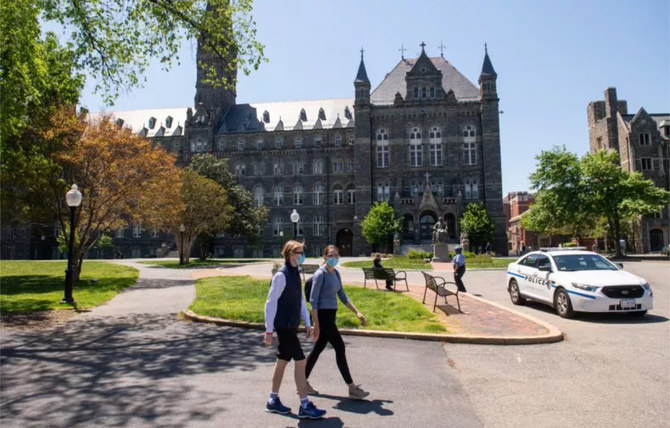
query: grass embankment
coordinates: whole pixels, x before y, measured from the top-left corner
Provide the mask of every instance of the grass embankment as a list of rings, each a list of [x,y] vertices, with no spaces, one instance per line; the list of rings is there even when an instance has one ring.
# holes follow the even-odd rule
[[[0,261],[0,280],[2,285],[0,289],[0,311],[4,314],[22,312],[30,312],[60,309],[70,309],[70,305],[59,303],[64,295],[66,261],[51,262],[45,261]],[[112,298],[122,290],[134,284],[137,280],[139,273],[135,268],[102,262],[84,261],[80,279],[73,286],[73,296],[79,309],[97,306]]]
[[[446,329],[433,314],[420,303],[402,294],[376,290],[345,286],[345,292],[367,319],[367,327],[362,327],[351,311],[340,303],[337,320],[338,327],[375,330],[432,333],[446,333]],[[269,280],[255,280],[248,277],[215,277],[196,280],[196,299],[189,309],[198,314],[232,320],[259,323],[264,323],[264,307],[269,287]]]
[[[178,260],[166,260],[140,261],[139,264],[153,265],[167,268],[180,269],[195,268],[214,267],[226,265],[237,265],[269,261],[269,259],[210,259],[204,260],[194,259],[190,259],[188,264],[180,265]]]
[[[486,255],[478,255],[466,259],[466,263],[467,269],[503,269],[507,267],[509,263],[513,262],[516,258],[496,258]],[[402,269],[431,270],[433,269],[431,264],[419,259],[413,259],[403,256],[395,256],[381,261],[385,268]],[[363,261],[347,262],[342,264],[343,267],[354,268],[373,267],[373,259]]]

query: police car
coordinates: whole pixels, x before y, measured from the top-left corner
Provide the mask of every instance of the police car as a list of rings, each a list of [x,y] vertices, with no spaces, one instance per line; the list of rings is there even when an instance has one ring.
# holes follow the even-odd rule
[[[628,313],[632,315],[643,315],[653,307],[653,293],[649,284],[642,278],[622,270],[623,264],[616,265],[594,252],[586,251],[581,246],[571,248],[546,248],[528,253],[509,265],[507,271],[507,287],[512,303],[516,305],[522,304],[528,299],[551,305],[561,317],[569,318],[576,312]]]

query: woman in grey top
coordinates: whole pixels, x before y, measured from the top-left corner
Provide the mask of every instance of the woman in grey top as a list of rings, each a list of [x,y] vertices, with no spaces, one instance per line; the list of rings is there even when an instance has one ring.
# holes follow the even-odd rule
[[[336,246],[330,245],[325,248],[323,253],[325,264],[314,274],[312,288],[310,296],[310,302],[312,309],[312,317],[314,321],[313,336],[316,340],[315,346],[307,358],[306,369],[306,375],[308,379],[320,354],[329,342],[335,351],[337,367],[349,389],[349,398],[362,399],[370,394],[353,383],[346,358],[344,342],[336,326],[336,316],[338,304],[337,297],[357,316],[364,327],[366,321],[364,316],[360,313],[349,299],[344,291],[339,273],[335,268],[339,261],[339,252]],[[308,382],[307,386],[309,394],[318,394]]]

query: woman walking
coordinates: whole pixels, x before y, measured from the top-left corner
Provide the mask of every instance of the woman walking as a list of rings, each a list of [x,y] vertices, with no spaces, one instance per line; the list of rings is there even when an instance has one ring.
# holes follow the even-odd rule
[[[362,399],[370,394],[353,383],[346,358],[344,342],[336,326],[337,301],[338,297],[357,317],[364,327],[366,321],[364,316],[360,313],[349,299],[344,291],[339,273],[335,268],[339,262],[339,252],[336,246],[330,244],[323,250],[324,264],[313,276],[313,284],[310,297],[310,301],[312,309],[312,317],[314,321],[313,336],[316,340],[315,346],[307,358],[306,371],[306,378],[309,378],[319,356],[329,342],[335,351],[337,367],[349,389],[349,397],[355,399]],[[319,394],[315,391],[307,381],[307,389],[309,394]]]
[[[295,370],[294,375],[300,401],[299,418],[320,419],[327,411],[316,408],[308,399],[305,372],[305,357],[297,335],[297,330],[300,324],[300,317],[304,320],[308,339],[312,333],[309,316],[301,287],[301,282],[298,265],[303,263],[305,259],[303,244],[296,241],[288,241],[281,250],[286,264],[273,276],[265,307],[266,330],[263,341],[267,345],[272,345],[273,339],[273,332],[277,332],[278,344],[277,358],[272,379],[272,389],[266,405],[266,411],[275,413],[288,414],[292,410],[282,404],[278,396],[285,369],[291,359],[295,361]]]

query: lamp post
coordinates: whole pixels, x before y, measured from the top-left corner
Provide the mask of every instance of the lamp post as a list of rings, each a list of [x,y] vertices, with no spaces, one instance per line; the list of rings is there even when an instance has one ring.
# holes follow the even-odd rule
[[[76,221],[75,216],[77,207],[81,204],[82,198],[82,194],[79,192],[77,184],[73,184],[71,188],[65,195],[66,202],[70,209],[70,230],[68,250],[68,262],[66,270],[64,297],[61,303],[74,304],[73,293],[74,263],[73,264],[74,252],[74,238],[76,226]]]
[[[297,225],[300,219],[300,216],[296,209],[294,209],[290,216],[291,221],[293,222],[294,230],[293,238],[296,239],[297,235]]]
[[[179,228],[180,236],[180,245],[179,256],[180,258],[179,265],[183,265],[184,263],[184,250],[183,248],[184,240],[183,238],[185,230],[185,225],[181,224]]]

